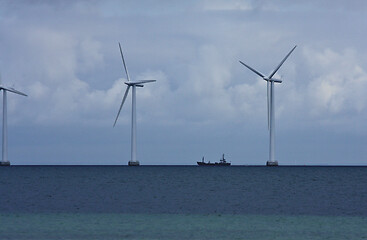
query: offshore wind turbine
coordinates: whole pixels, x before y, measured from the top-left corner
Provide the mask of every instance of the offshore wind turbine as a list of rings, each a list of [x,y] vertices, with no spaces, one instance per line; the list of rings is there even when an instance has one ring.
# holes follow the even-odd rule
[[[268,166],[278,166],[278,161],[275,160],[275,122],[274,115],[275,117],[274,100],[274,83],[282,83],[281,79],[272,78],[275,74],[297,46],[294,46],[291,50],[284,58],[276,68],[272,71],[268,77],[265,76],[265,75],[258,71],[247,65],[241,61],[239,61],[240,63],[261,77],[267,82],[267,104],[268,120],[269,140],[269,159],[266,164]]]
[[[7,138],[7,92],[10,92],[18,94],[23,96],[27,96],[26,94],[12,88],[2,86],[1,82],[1,78],[0,80],[0,92],[2,89],[3,93],[3,117],[2,136],[2,159],[0,163],[0,166],[10,166],[10,161],[8,160],[8,156],[7,145],[8,147]]]
[[[128,163],[129,166],[139,166],[140,164],[136,157],[136,151],[137,153],[136,144],[136,87],[144,87],[145,82],[146,83],[154,82],[157,80],[143,80],[131,81],[129,76],[127,67],[124,58],[120,42],[119,45],[122,60],[125,71],[127,77],[127,81],[124,83],[128,86],[127,87],[122,100],[118,113],[113,126],[115,126],[121,111],[122,107],[123,106],[129,92],[130,88],[132,88],[132,107],[131,128],[131,159]]]

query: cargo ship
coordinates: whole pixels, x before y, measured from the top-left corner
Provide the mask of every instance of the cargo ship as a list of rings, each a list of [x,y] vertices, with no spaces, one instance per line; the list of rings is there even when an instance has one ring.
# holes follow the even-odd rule
[[[219,162],[216,162],[212,163],[209,161],[210,162],[205,162],[203,157],[201,162],[197,162],[198,165],[201,166],[229,166],[232,164],[228,162],[227,162],[224,157],[224,153],[222,156],[222,157]]]

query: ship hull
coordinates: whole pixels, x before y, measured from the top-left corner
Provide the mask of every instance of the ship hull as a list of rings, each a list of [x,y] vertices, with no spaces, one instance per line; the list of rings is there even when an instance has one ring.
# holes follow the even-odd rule
[[[202,162],[198,162],[196,163],[200,166],[229,166],[232,164],[230,163],[208,163]]]

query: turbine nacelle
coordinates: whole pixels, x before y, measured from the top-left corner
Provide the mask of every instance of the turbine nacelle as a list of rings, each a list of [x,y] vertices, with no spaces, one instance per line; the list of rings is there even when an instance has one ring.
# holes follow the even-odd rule
[[[282,80],[273,78],[269,78],[265,77],[262,79],[268,82],[273,82],[282,83]]]

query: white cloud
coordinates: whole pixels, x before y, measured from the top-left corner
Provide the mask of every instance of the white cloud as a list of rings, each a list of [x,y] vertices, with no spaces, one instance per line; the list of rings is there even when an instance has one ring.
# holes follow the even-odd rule
[[[80,49],[80,59],[81,63],[79,67],[82,71],[87,71],[97,66],[97,65],[104,64],[104,57],[102,52],[101,51],[101,44],[100,42],[93,39],[88,38],[81,41],[79,45],[78,49]]]
[[[284,57],[276,45],[290,35],[276,29],[264,29],[256,35],[252,34],[255,27],[249,24],[229,28],[233,35],[226,29],[231,26],[231,20],[219,25],[206,27],[199,23],[195,27],[195,32],[188,26],[183,25],[183,32],[201,40],[196,43],[194,39],[185,42],[185,49],[173,51],[165,46],[160,46],[154,51],[148,48],[148,53],[155,54],[162,52],[163,59],[155,55],[157,62],[153,62],[156,69],[149,70],[149,61],[142,66],[134,58],[134,50],[147,48],[144,45],[130,49],[128,66],[136,71],[132,74],[144,78],[157,78],[157,82],[138,90],[138,101],[142,113],[140,119],[162,117],[166,123],[181,122],[224,122],[266,119],[266,84],[237,63],[239,54],[261,71],[264,67],[270,71],[277,63],[278,59],[266,57],[271,49],[276,50],[272,55]],[[68,28],[63,27],[53,28],[47,25],[32,25],[23,28],[24,50],[24,57],[20,65],[25,72],[30,73],[36,81],[24,82],[25,89],[29,91],[31,104],[38,107],[30,115],[37,123],[48,122],[63,123],[71,121],[93,122],[102,118],[96,108],[109,114],[114,112],[120,101],[125,87],[121,81],[107,82],[101,90],[95,87],[88,78],[90,71],[108,71],[111,63],[110,51],[103,47],[104,43],[94,31],[87,30],[84,34],[77,31],[78,27]],[[298,47],[293,55],[298,55],[307,65],[301,67],[312,73],[306,78],[297,74],[299,68],[291,57],[279,71],[279,75],[286,73],[285,82],[281,85],[276,86],[277,117],[296,115],[302,118],[312,118],[332,116],[339,113],[353,111],[362,112],[365,108],[365,73],[359,64],[358,53],[348,50],[338,53],[329,49],[319,52],[310,47]],[[208,9],[242,9],[251,10],[250,2],[204,2]],[[176,57],[181,57],[181,62],[180,72],[172,74],[162,70]],[[116,29],[116,25],[106,26],[103,33],[110,33]],[[120,75],[121,66],[119,55],[114,60]],[[100,75],[107,79],[115,79],[108,72]],[[17,19],[13,26],[23,25],[22,19]],[[18,38],[20,33],[10,32]],[[249,76],[243,80],[237,80],[243,76]],[[168,34],[161,28],[164,37]],[[233,40],[233,44],[222,44]],[[67,14],[77,14],[71,10]],[[202,38],[209,42],[202,42]],[[139,54],[145,53],[141,49]]]
[[[358,114],[366,110],[367,94],[367,74],[360,65],[357,53],[351,49],[346,49],[339,53],[330,49],[326,49],[322,51],[318,51],[305,48],[304,50],[304,54],[309,64],[310,69],[314,72],[314,79],[311,80],[308,87],[308,100],[312,108],[311,110],[312,114],[319,114],[323,115],[330,112],[332,118],[335,114],[339,114],[343,113],[347,114]]]
[[[248,11],[253,9],[252,5],[251,5],[250,1],[230,0],[226,1],[220,0],[214,0],[216,1],[210,0],[206,0],[202,2],[204,11],[229,11],[233,10]]]

